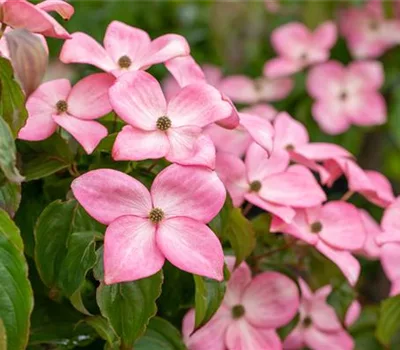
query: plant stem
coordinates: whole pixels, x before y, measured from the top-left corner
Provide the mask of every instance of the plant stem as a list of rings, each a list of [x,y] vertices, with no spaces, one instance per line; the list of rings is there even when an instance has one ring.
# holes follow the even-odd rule
[[[342,201],[346,201],[350,199],[354,193],[354,192],[350,190],[348,191],[342,196],[340,200]]]
[[[0,40],[4,34],[7,27],[8,26],[4,23],[3,22],[0,28]]]
[[[247,202],[245,206],[242,210],[243,215],[245,216],[249,213],[253,206],[254,205],[249,202]]]

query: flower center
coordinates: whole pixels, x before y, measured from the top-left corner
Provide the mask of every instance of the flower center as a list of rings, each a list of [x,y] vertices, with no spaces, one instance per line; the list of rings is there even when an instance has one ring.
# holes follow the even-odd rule
[[[380,25],[378,21],[377,20],[374,20],[370,21],[369,25],[369,29],[372,31],[377,31],[379,29]]]
[[[162,209],[158,208],[154,208],[150,211],[149,216],[149,218],[152,223],[156,224],[162,221],[163,220],[165,215]]]
[[[307,328],[312,324],[312,319],[308,316],[303,320],[303,325],[306,329]]]
[[[56,104],[57,113],[59,114],[67,112],[68,108],[68,105],[66,101],[64,100],[59,100]]]
[[[250,191],[253,192],[257,192],[261,189],[262,185],[260,181],[257,180],[250,183]]]
[[[345,91],[344,91],[340,93],[339,98],[340,100],[344,102],[345,101],[348,99],[348,93]]]
[[[233,307],[231,311],[232,312],[232,316],[234,319],[238,319],[242,317],[245,313],[245,310],[243,306],[239,304]]]
[[[305,52],[303,52],[299,57],[300,60],[304,62],[305,60],[306,62],[308,58],[308,54]]]
[[[170,119],[167,116],[163,116],[157,119],[156,125],[159,130],[164,131],[168,130],[170,128],[172,124]]]
[[[317,221],[313,223],[310,226],[310,231],[313,233],[317,233],[321,232],[323,227],[321,222]]]
[[[295,145],[289,144],[287,145],[286,145],[285,149],[288,151],[293,151],[295,147],[293,146]]]
[[[119,64],[120,68],[124,68],[126,69],[130,67],[132,63],[131,59],[127,56],[125,55],[121,57],[120,57],[118,61],[118,66]]]

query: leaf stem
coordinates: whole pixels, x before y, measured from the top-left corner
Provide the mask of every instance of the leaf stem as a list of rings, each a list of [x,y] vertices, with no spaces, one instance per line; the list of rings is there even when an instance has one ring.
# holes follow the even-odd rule
[[[342,196],[340,200],[342,201],[346,201],[350,199],[354,194],[354,192],[350,190],[348,191]]]
[[[3,22],[0,28],[0,40],[4,34],[7,27],[8,26],[4,23]]]
[[[253,206],[253,204],[249,202],[248,201],[242,211],[243,215],[245,216],[249,213]]]

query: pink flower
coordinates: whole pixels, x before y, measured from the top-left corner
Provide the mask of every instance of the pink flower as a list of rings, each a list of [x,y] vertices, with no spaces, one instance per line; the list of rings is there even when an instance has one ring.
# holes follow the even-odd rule
[[[230,153],[242,158],[252,141],[257,143],[270,153],[273,147],[273,136],[274,132],[269,120],[276,112],[274,108],[264,104],[262,108],[262,115],[258,115],[254,113],[239,113],[240,121],[239,126],[232,130],[224,128],[216,124],[211,124],[205,129],[205,133],[210,137],[214,144],[217,151]],[[247,109],[250,111],[258,111],[255,109]],[[267,115],[267,110],[269,111],[269,115]]]
[[[372,259],[376,259],[380,258],[381,254],[381,250],[379,246],[376,242],[377,237],[382,234],[382,231],[379,224],[376,222],[366,210],[360,209],[360,213],[363,224],[365,229],[366,237],[363,247],[357,251],[357,253],[367,258]]]
[[[172,100],[167,103],[157,80],[148,73],[141,71],[127,73],[118,79],[109,92],[111,104],[116,112],[127,124],[117,136],[112,152],[114,160],[132,160],[155,159],[164,157],[172,162],[179,162],[187,160],[194,156],[196,152],[196,147],[201,149],[202,144],[197,144],[203,128],[219,119],[223,119],[231,114],[232,107],[229,103],[223,100],[221,94],[214,88],[208,84],[200,83],[187,85]],[[206,165],[213,167],[213,159],[209,159]]]
[[[248,149],[246,155],[245,162],[232,154],[224,153],[217,153],[216,170],[232,199],[234,206],[238,207],[242,205],[245,200],[259,207],[280,217],[286,222],[290,222],[296,213],[292,207],[312,207],[321,204],[327,198],[310,171],[301,165],[295,165],[289,166],[289,158],[284,152],[273,152],[270,158],[266,151],[258,145],[253,142]]]
[[[299,350],[306,346],[312,350],[320,350],[324,349],[335,350],[350,350],[354,349],[354,341],[340,323],[333,308],[328,304],[326,300],[332,289],[329,285],[319,288],[314,294],[303,280],[299,280],[302,293],[300,308],[300,322],[284,341],[284,350]],[[359,315],[360,311],[360,306],[357,302],[353,302],[347,312],[345,322],[347,326],[355,322]]]
[[[234,258],[226,257],[227,263],[233,272],[229,281],[224,299],[218,311],[207,324],[193,334],[195,313],[192,309],[184,316],[182,331],[185,342],[189,350],[267,350],[279,350],[283,348],[275,329],[288,323],[297,312],[299,304],[299,293],[296,284],[290,279],[284,275],[276,272],[264,272],[252,278],[250,269],[245,262],[241,263],[237,269],[233,270]]]
[[[355,61],[345,68],[340,62],[334,61],[330,61],[313,68],[310,72],[307,81],[307,88],[309,93],[316,101],[312,108],[312,112],[313,116],[323,131],[329,134],[337,134],[342,133],[349,128],[351,124],[362,126],[380,125],[386,122],[386,106],[384,98],[377,90],[382,86],[384,79],[384,74],[382,65],[378,62],[370,61]],[[324,88],[321,88],[321,81],[324,81]]]
[[[68,20],[74,14],[74,8],[69,4],[60,0],[47,0],[35,5],[32,4],[24,0],[0,0],[0,22],[5,24],[13,28],[24,28],[31,32],[41,34],[45,36],[65,39],[69,39],[70,36],[66,30],[51,16],[47,12],[56,11],[63,19]]]
[[[135,28],[118,21],[112,21],[108,27],[104,39],[104,48],[92,38],[85,33],[77,32],[72,34],[72,39],[65,42],[60,55],[60,60],[65,63],[83,63],[93,65],[107,72],[110,72],[117,76],[129,71],[145,70],[155,64],[165,62],[173,57],[189,55],[190,49],[186,39],[179,35],[171,34],[164,35],[152,41],[147,33],[141,29]]]
[[[278,54],[278,57],[270,60],[265,63],[264,70],[264,75],[270,78],[276,78],[293,74],[300,71],[306,67],[318,63],[326,61],[329,57],[329,51],[335,43],[337,38],[336,27],[333,22],[326,22],[322,24],[312,33],[303,23],[292,22],[282,26],[274,30],[271,38],[273,47]]]
[[[280,5],[279,0],[264,0],[265,6],[267,11],[275,14],[276,13],[278,12],[281,7],[281,3]]]
[[[322,206],[301,210],[297,210],[296,215],[290,224],[284,223],[280,218],[274,217],[271,227],[271,232],[282,232],[293,236],[313,246],[324,255],[338,266],[351,284],[354,285],[359,277],[360,270],[360,266],[358,262],[349,251],[357,251],[363,247],[366,237],[365,229],[359,212],[357,208],[351,204],[341,201],[332,201]]]
[[[104,73],[97,73],[80,80],[72,89],[69,81],[65,79],[60,79],[47,82],[40,85],[38,89],[31,94],[27,101],[26,105],[29,116],[26,124],[19,132],[18,138],[25,140],[34,141],[44,140],[52,135],[59,126],[68,131],[82,146],[88,154],[92,153],[98,144],[107,134],[107,129],[102,125],[94,120],[108,113],[112,110],[108,96],[108,91],[110,87],[114,82],[115,78],[111,75]]]
[[[400,21],[396,19],[392,20],[385,20],[383,6],[381,0],[370,0],[363,6],[351,7],[341,12],[339,22],[340,31],[347,41],[348,46],[353,56],[357,58],[375,58],[380,56],[388,49],[400,43]]]
[[[225,198],[225,189],[215,173],[207,168],[175,165],[171,165],[158,174],[151,187],[150,192],[140,182],[121,172],[109,169],[101,169],[88,172],[73,181],[72,188],[75,197],[90,215],[100,222],[108,226],[105,234],[104,255],[105,284],[109,284],[140,279],[152,275],[161,269],[166,259],[179,268],[188,272],[223,281],[223,270],[224,258],[221,245],[217,237],[206,225],[222,208]]]

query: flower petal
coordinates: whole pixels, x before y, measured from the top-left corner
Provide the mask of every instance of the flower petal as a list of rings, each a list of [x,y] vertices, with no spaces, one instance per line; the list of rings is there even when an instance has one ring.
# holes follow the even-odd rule
[[[188,217],[177,217],[163,220],[157,228],[156,239],[159,248],[167,259],[178,268],[191,273],[222,281],[223,277],[224,256],[221,244],[213,232],[204,224]]]
[[[118,134],[112,149],[112,155],[114,160],[134,160],[157,159],[164,157],[169,152],[169,140],[165,133],[159,130],[151,131],[140,130],[129,125],[125,125],[121,131]]]
[[[300,146],[295,149],[295,152],[306,158],[317,161],[322,161],[327,159],[348,158],[353,157],[347,150],[340,146],[332,143],[312,142],[314,143],[305,144]]]
[[[227,284],[227,288],[225,294],[223,304],[232,307],[236,305],[241,304],[243,294],[246,288],[250,283],[252,279],[252,274],[250,269],[246,262],[242,262],[239,266],[235,268],[232,265],[231,276]]]
[[[118,68],[115,62],[110,57],[102,46],[90,36],[84,33],[77,32],[72,34],[72,38],[65,41],[60,54],[60,60],[64,63],[81,63],[93,65],[107,72],[111,72],[113,70]]]
[[[326,21],[317,27],[313,34],[313,44],[317,46],[319,49],[330,50],[334,45],[337,39],[337,29],[335,23],[331,21]]]
[[[367,126],[380,125],[385,123],[387,119],[387,115],[386,104],[385,100],[382,95],[374,91],[364,93],[358,97],[358,102],[350,106],[347,110],[349,117],[354,124],[361,126]]]
[[[109,284],[132,281],[153,275],[161,269],[164,263],[165,259],[163,255],[157,246],[156,241],[156,226],[147,219],[133,216],[123,216],[118,218],[108,226],[105,234],[104,251],[104,275],[105,283]]]
[[[204,167],[184,166],[173,164],[159,173],[152,184],[151,193],[154,207],[158,207],[162,209],[167,217],[178,217],[182,216],[187,217],[206,223],[213,219],[223,206],[226,195],[225,189],[223,184],[215,172]]]
[[[400,217],[400,197],[395,200],[385,211],[382,220],[381,224],[382,228],[386,235],[387,234],[392,235],[393,237],[397,236],[399,241],[400,241],[400,222],[398,218]]]
[[[281,273],[273,272],[265,272],[254,277],[252,281],[246,289],[243,295],[242,302],[245,309],[245,317],[247,321],[255,327],[270,328],[278,328],[288,323],[295,315],[299,306],[299,292],[296,284],[289,278]]]
[[[109,101],[108,91],[115,81],[115,79],[112,75],[105,73],[97,73],[86,77],[79,81],[72,89],[68,98],[68,113],[80,119],[95,119],[105,115],[110,112],[111,112],[112,108]]]
[[[367,89],[371,91],[379,89],[384,83],[384,72],[382,63],[378,61],[354,61],[348,66],[348,70],[349,78],[354,78],[353,79],[361,82],[359,88],[363,89]]]
[[[256,82],[258,89],[258,100],[261,101],[272,102],[281,100],[285,98],[289,95],[293,88],[294,84],[291,78],[285,78],[269,79],[264,77],[262,78],[257,78]]]
[[[152,206],[150,195],[145,186],[135,179],[121,172],[110,169],[100,169],[87,172],[73,181],[71,187],[75,197],[88,213],[98,221],[106,225],[118,218],[125,215],[132,215],[144,218],[147,218]]]
[[[246,103],[250,104],[254,103],[258,101],[258,92],[255,85],[254,81],[246,76],[242,75],[234,75],[222,79],[218,87],[220,91],[227,95],[233,101],[239,103]]]
[[[305,342],[307,346],[313,349],[318,349],[341,350],[350,350],[354,349],[354,342],[350,335],[344,330],[339,332],[329,333],[320,331],[314,327],[310,327],[304,331],[304,336]]]
[[[193,57],[188,55],[188,56],[177,57],[167,61],[165,65],[168,70],[173,76],[181,89],[185,86],[190,84],[202,82],[206,83],[205,75],[202,70]]]
[[[273,146],[273,140],[274,130],[270,122],[257,116],[254,116],[250,114],[240,113],[240,123],[248,132],[257,144],[264,148],[269,154],[272,152]]]
[[[281,57],[271,59],[265,63],[263,70],[263,74],[268,78],[275,79],[288,76],[293,74],[301,70],[302,66],[296,61],[287,58]]]
[[[381,263],[386,276],[392,281],[399,280],[400,278],[400,243],[385,243],[381,248]]]
[[[345,79],[346,75],[346,70],[340,62],[336,61],[328,61],[328,62],[320,64],[312,68],[308,74],[306,84],[308,92],[311,96],[317,99],[323,98],[324,99],[330,99],[339,93],[343,87],[343,83]],[[324,82],[324,88],[321,87],[321,82]]]
[[[202,83],[196,83],[184,87],[170,102],[168,106],[168,115],[172,122],[172,127],[187,126],[194,126],[203,127],[216,121],[222,119],[227,118],[231,115],[232,109],[231,105],[226,101],[224,101],[220,92],[210,85]]]
[[[195,148],[197,140],[201,134],[202,130],[200,127],[194,126],[183,126],[178,128],[173,127],[167,130],[167,136],[170,144],[170,148],[168,153],[166,157],[169,161],[173,162],[180,159],[184,160],[189,158],[193,156],[195,152]]]
[[[55,11],[56,12],[65,20],[69,20],[72,16],[74,13],[74,7],[68,3],[62,0],[46,0],[36,4],[36,8],[38,8],[44,11],[49,12]]]
[[[167,116],[167,112],[166,101],[159,83],[154,77],[147,73],[142,71],[135,71],[126,73],[120,77],[114,85],[110,88],[109,92],[110,102],[113,108],[120,118],[129,124],[137,128],[145,130],[156,130],[157,119],[163,116]],[[172,121],[174,127],[174,121]]]
[[[392,186],[389,180],[382,174],[376,171],[369,170],[365,172],[372,185],[375,189],[375,191],[362,191],[361,194],[367,198],[371,202],[379,206],[384,208],[386,207],[395,201],[395,195],[394,197]]]
[[[344,109],[342,108],[342,104],[336,102],[338,101],[332,99],[328,101],[322,100],[315,102],[312,107],[312,114],[315,120],[318,124],[322,131],[330,135],[334,135],[342,133],[347,130],[350,126],[350,121],[345,113]]]
[[[333,307],[326,302],[326,298],[320,299],[314,298],[310,304],[309,316],[310,316],[313,323],[312,325],[320,330],[327,332],[332,332],[341,331],[342,327],[338,319],[335,311]]]
[[[274,139],[274,148],[285,148],[289,146],[294,146],[295,148],[299,146],[307,144],[309,142],[309,138],[307,130],[304,125],[294,119],[286,112],[279,112],[274,121],[275,136]]]
[[[378,224],[371,216],[366,210],[360,209],[360,215],[365,229],[366,235],[366,239],[360,253],[364,255],[369,258],[379,258],[381,254],[381,250],[376,242],[376,238],[382,233],[380,226]]]
[[[271,36],[271,41],[274,48],[277,53],[282,56],[291,57],[295,57],[299,50],[304,48],[310,37],[310,33],[307,27],[303,23],[295,22],[291,22],[281,26],[274,30]]]
[[[69,132],[82,146],[85,150],[87,154],[91,154],[103,138],[107,136],[108,130],[103,125],[98,122],[90,120],[84,120],[76,118],[67,114],[59,115],[54,114],[53,119],[56,123]]]

